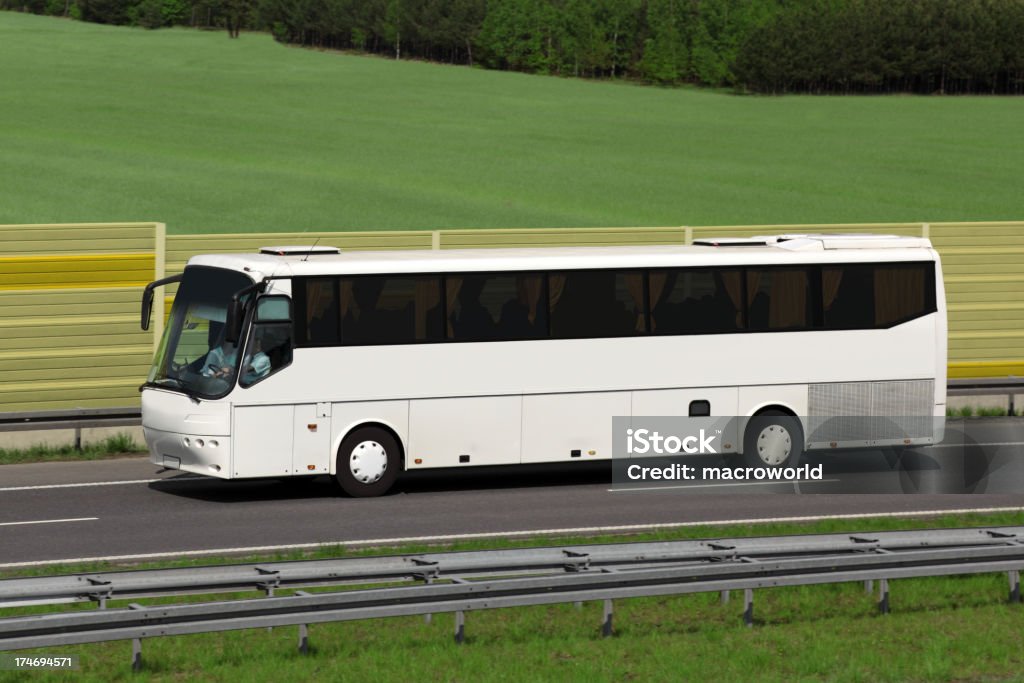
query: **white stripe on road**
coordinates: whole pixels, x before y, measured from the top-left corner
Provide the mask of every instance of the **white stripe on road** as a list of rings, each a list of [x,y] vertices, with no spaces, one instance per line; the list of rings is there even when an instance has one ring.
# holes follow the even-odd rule
[[[94,517],[88,517],[86,518],[71,518],[65,519],[43,520],[26,521],[16,522],[4,522],[0,523],[0,526],[9,526],[24,525],[41,524],[62,523],[88,521],[95,521],[100,518]]]
[[[992,507],[992,508],[933,510],[765,518],[723,520],[547,529],[405,537],[354,540],[327,542],[211,549],[114,556],[87,557],[0,564],[0,569],[7,568],[78,563],[130,561],[224,555],[229,554],[274,552],[292,550],[317,549],[327,547],[376,546],[391,546],[403,543],[425,543],[494,538],[581,534],[594,534],[647,531],[707,526],[724,526],[771,523],[793,523],[832,520],[853,520],[877,518],[906,518],[1008,512],[1024,512],[1024,507]]]
[[[606,489],[610,492],[621,493],[621,492],[650,491],[680,489],[712,488],[719,487],[754,486],[762,485],[781,484],[805,484],[835,482],[842,481],[839,479],[816,479],[812,480],[780,480],[748,482],[682,485],[664,486],[660,486],[636,488],[630,487],[614,488]]]
[[[156,482],[177,482],[197,480],[207,478],[197,475],[190,475],[186,476],[179,476],[168,478],[158,478],[138,480],[128,480],[78,483],[6,487],[0,488],[0,492],[55,489],[65,488],[88,487],[142,484],[146,484]]]

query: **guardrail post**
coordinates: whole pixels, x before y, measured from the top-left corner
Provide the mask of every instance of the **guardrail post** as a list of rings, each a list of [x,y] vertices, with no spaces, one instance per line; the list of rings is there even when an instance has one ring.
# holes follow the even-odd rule
[[[309,650],[308,641],[308,626],[305,624],[299,624],[299,633],[298,650],[300,654],[308,654]]]
[[[744,612],[743,616],[745,625],[752,628],[754,622],[753,617],[753,589],[744,589]]]
[[[613,601],[609,599],[604,600],[602,630],[602,637],[609,637],[613,635]]]
[[[432,623],[432,614],[429,613],[424,615],[424,623],[428,625]],[[425,585],[429,585],[433,583],[433,577],[429,576],[425,576],[424,581]]]
[[[879,586],[880,593],[879,597],[878,606],[880,613],[887,614],[890,612],[888,579],[880,579]]]
[[[578,611],[582,610],[582,605],[583,605],[582,601],[578,601],[574,602],[574,608]]]
[[[132,672],[140,672],[142,668],[142,662],[141,639],[136,638],[132,640]]]
[[[873,594],[874,580],[865,580],[864,585],[865,593],[869,595]]]
[[[720,604],[725,605],[729,603],[730,599],[730,591],[726,590],[722,590],[720,593]]]
[[[1008,574],[1010,590],[1009,593],[1009,602],[1014,603],[1021,603],[1022,599],[1020,587],[1020,570],[1010,570]]]
[[[455,614],[455,628],[454,639],[456,644],[463,644],[465,637],[464,628],[465,630],[465,619],[463,611],[457,611]]]

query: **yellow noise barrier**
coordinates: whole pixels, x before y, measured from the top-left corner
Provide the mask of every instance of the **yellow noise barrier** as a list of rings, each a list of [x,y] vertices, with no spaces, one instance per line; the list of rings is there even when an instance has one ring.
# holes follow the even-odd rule
[[[95,288],[118,287],[141,287],[153,280],[156,257],[153,253],[126,253],[122,254],[90,254],[7,256],[0,257],[0,291],[23,290]]]

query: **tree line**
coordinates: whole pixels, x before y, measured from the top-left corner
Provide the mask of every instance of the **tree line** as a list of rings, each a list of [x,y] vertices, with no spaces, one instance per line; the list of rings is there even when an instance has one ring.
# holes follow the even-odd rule
[[[766,93],[863,93],[1022,94],[1024,81],[1024,0],[0,0],[0,8],[67,16],[81,20],[156,28],[173,25],[226,29],[233,38],[242,30],[265,30],[284,43],[536,73],[589,78],[624,78],[665,85],[692,84]]]

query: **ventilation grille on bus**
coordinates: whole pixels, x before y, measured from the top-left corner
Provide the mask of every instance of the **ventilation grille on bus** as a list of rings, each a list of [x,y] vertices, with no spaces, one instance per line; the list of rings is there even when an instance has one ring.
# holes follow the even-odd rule
[[[816,442],[913,439],[930,437],[933,432],[934,380],[911,380],[907,381],[814,384],[808,387],[808,419],[810,435],[807,441]]]

